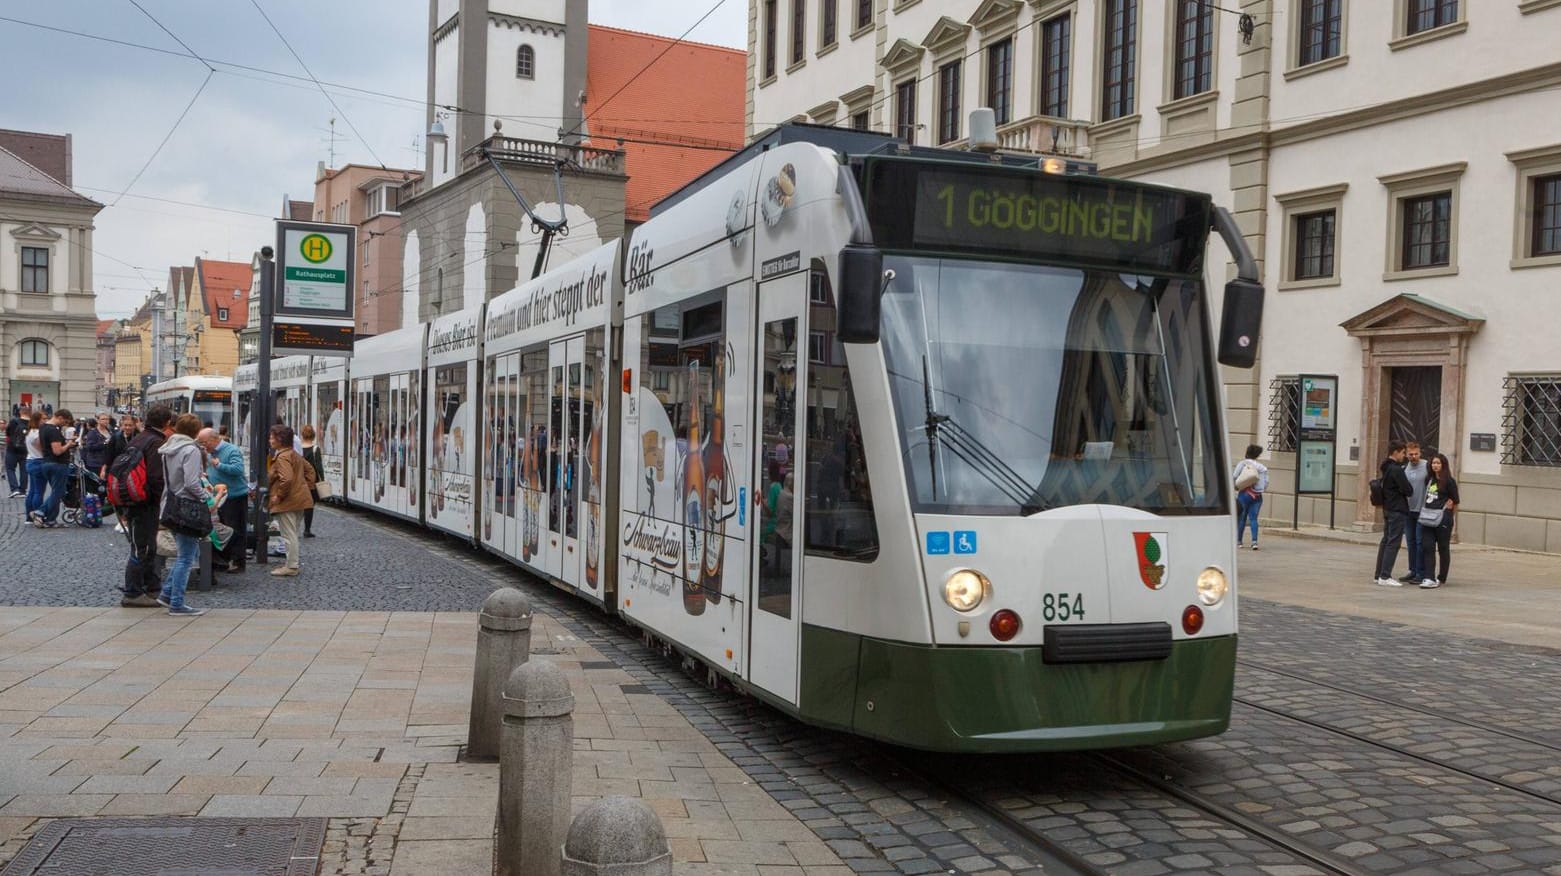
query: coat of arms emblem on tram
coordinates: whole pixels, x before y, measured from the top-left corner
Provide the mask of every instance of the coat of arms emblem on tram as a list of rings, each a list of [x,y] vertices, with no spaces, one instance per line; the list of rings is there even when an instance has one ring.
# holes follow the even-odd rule
[[[1168,534],[1164,532],[1133,532],[1137,561],[1140,578],[1146,587],[1157,591],[1163,587],[1168,566]]]

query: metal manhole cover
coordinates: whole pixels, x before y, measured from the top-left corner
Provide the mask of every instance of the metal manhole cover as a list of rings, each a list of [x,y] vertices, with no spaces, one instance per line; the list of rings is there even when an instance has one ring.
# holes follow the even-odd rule
[[[42,829],[2,872],[0,876],[120,876],[131,873],[153,876],[312,876],[316,872],[327,819],[173,818],[59,819]]]

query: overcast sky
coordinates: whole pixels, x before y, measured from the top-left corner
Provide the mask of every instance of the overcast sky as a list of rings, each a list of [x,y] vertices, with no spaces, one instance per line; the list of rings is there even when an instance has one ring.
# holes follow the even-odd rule
[[[73,135],[74,188],[108,206],[98,214],[93,244],[98,313],[103,319],[129,316],[153,285],[164,286],[170,265],[191,265],[196,257],[248,261],[253,251],[275,237],[271,223],[284,196],[311,199],[316,162],[330,159],[329,119],[336,116],[335,164],[354,162],[419,168],[417,145],[425,128],[427,3],[420,0],[257,0],[316,78],[389,96],[369,95],[326,86],[341,112],[311,83],[276,75],[301,76],[305,73],[250,0],[11,0],[0,4],[0,16],[167,50],[171,55],[0,20],[0,69],[12,88],[0,107],[0,127]],[[590,22],[678,37],[713,6],[717,0],[590,0]],[[747,0],[725,0],[688,39],[745,49]],[[220,64],[180,124],[176,121],[209,74],[203,63],[185,55],[175,36],[203,57],[273,72],[237,69]],[[172,136],[125,196],[119,197],[172,129]],[[137,2],[172,33],[172,37],[135,7]]]

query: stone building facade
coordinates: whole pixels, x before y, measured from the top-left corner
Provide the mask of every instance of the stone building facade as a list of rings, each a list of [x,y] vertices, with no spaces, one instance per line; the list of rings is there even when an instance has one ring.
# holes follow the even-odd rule
[[[1268,299],[1258,368],[1224,372],[1231,447],[1237,457],[1249,442],[1263,445],[1273,481],[1262,514],[1276,523],[1312,522],[1367,529],[1380,525],[1367,488],[1390,439],[1411,438],[1448,455],[1462,487],[1458,539],[1561,553],[1561,347],[1554,343],[1553,294],[1561,275],[1561,115],[1553,111],[1561,70],[1551,47],[1561,38],[1561,4],[1553,0],[1390,0],[1235,0],[1222,4],[1165,0],[750,0],[749,131],[795,118],[886,131],[923,145],[964,146],[969,108],[994,107],[1002,149],[1090,158],[1107,174],[1204,191],[1232,211],[1263,269]],[[1339,385],[1334,495],[1296,497],[1295,418],[1303,374],[1338,375]],[[1211,244],[1209,279],[1216,288],[1229,275],[1228,252]]]
[[[93,218],[103,206],[70,189],[70,136],[0,130],[0,408],[8,412],[12,405],[28,403],[70,408],[74,412],[91,412],[97,400],[97,323],[91,254]],[[11,145],[38,162],[26,161]],[[38,164],[53,168],[54,175],[40,168]]]

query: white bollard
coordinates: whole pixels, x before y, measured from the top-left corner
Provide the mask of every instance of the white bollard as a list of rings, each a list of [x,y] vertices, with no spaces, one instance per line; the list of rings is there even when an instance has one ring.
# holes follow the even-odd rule
[[[526,662],[510,675],[504,689],[504,714],[501,740],[498,826],[495,853],[495,872],[501,876],[560,876],[560,849],[568,829],[572,790],[573,696],[563,672],[551,662]]]
[[[529,600],[517,589],[504,588],[494,592],[486,599],[479,617],[479,633],[476,648],[467,751],[468,758],[490,759],[498,757],[503,714],[503,687],[513,670],[528,660],[531,634],[532,610]]]
[[[672,876],[673,864],[665,831],[656,813],[643,800],[613,795],[593,802],[573,821],[563,848],[561,876]]]

